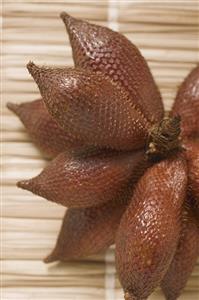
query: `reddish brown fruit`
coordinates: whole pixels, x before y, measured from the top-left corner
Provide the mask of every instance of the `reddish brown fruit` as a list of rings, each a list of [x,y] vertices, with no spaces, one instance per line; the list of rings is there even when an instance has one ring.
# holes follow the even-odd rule
[[[198,66],[192,70],[188,76],[187,76],[182,84],[179,89],[172,110],[172,115],[180,114],[181,118],[181,125],[182,135],[183,137],[196,135],[199,136],[199,66]]]
[[[26,189],[51,201],[53,201],[68,207],[82,207],[95,206],[117,198],[121,193],[125,193],[128,186],[134,176],[134,174],[140,163],[144,159],[144,155],[142,151],[138,151],[133,153],[125,153],[119,154],[107,153],[92,157],[78,156],[74,156],[63,153],[56,158],[36,177],[32,179],[19,182],[18,186],[24,189]]]
[[[199,140],[195,140],[188,140],[184,142],[184,146],[186,150],[186,157],[188,164],[188,173],[189,185],[189,189],[192,195],[199,201]]]
[[[120,280],[126,294],[126,299],[146,299],[160,283],[168,268],[175,252],[178,241],[180,229],[180,216],[183,202],[185,197],[187,182],[187,174],[186,162],[181,158],[173,157],[160,162],[148,169],[144,175],[139,181],[130,204],[122,217],[116,238],[116,264]]]
[[[61,16],[66,26],[69,36],[73,52],[73,57],[76,67],[79,67],[92,70],[96,72],[103,72],[105,76],[112,79],[120,87],[124,88],[131,98],[133,104],[137,105],[148,120],[153,123],[160,121],[163,116],[163,106],[161,96],[152,76],[146,61],[136,46],[131,43],[125,36],[108,28],[92,24],[82,20],[76,19],[63,12]]]
[[[7,107],[17,115],[25,126],[28,133],[31,137],[34,142],[41,150],[45,155],[49,157],[53,157],[63,151],[70,150],[70,151],[82,148],[82,144],[80,141],[74,140],[72,136],[67,136],[67,134],[52,118],[48,112],[41,98],[37,100],[23,103],[18,105],[12,103],[8,103]]]
[[[161,286],[167,300],[176,300],[180,295],[187,282],[188,279],[196,263],[199,253],[199,228],[195,218],[189,207],[189,209],[183,211],[182,220],[182,226],[179,243],[175,255],[169,268],[161,284]]]
[[[189,195],[192,201],[192,205],[195,213],[199,221],[199,140],[196,139],[192,140],[188,140],[184,141],[183,145],[186,150],[186,157],[188,165],[188,189]]]
[[[194,198],[193,195],[188,196],[190,197],[190,201],[192,206],[192,210],[198,222],[199,225],[199,200]]]
[[[119,150],[136,149],[143,147],[147,134],[147,130],[149,125],[141,113],[135,108],[125,92],[109,81],[105,79],[102,75],[98,75],[91,72],[79,69],[70,69],[65,68],[61,69],[40,68],[29,62],[28,69],[38,85],[44,101],[49,111],[61,127],[68,132],[74,137],[82,140],[87,144],[96,146],[114,148]]]
[[[72,208],[68,209],[65,215],[59,236],[55,247],[51,254],[44,260],[47,263],[52,262],[58,260],[62,261],[66,261],[71,259],[75,259],[95,254],[105,249],[114,243],[116,231],[119,225],[120,220],[123,213],[126,207],[126,200],[120,200],[107,203],[101,206],[88,208]]]

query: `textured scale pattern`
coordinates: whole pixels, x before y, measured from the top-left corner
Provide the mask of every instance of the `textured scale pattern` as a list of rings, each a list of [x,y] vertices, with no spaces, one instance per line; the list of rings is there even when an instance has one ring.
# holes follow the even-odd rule
[[[149,128],[149,124],[140,111],[136,109],[125,91],[120,89],[110,81],[104,78],[101,74],[97,74],[81,69],[71,69],[67,68],[59,69],[42,68],[38,67],[32,63],[29,63],[27,68],[37,83],[44,101],[49,111],[58,123],[64,130],[69,131],[71,135],[78,139],[82,139],[86,143],[97,146],[111,148],[119,150],[128,150],[137,149],[144,146],[147,134],[147,129]]]
[[[7,104],[8,108],[14,112],[21,120],[26,128],[27,131],[35,143],[42,151],[46,156],[50,157],[54,157],[60,153],[66,150],[78,150],[83,147],[81,142],[76,140],[71,136],[67,136],[67,134],[53,119],[48,112],[41,98],[35,101],[23,103],[19,105],[10,103]]]
[[[199,140],[197,139],[193,140],[193,139],[184,142],[184,146],[186,150],[187,161],[188,167],[189,173],[188,171],[189,191],[189,195],[192,202],[192,204],[194,208],[194,212],[199,220]]]
[[[167,270],[175,252],[180,230],[180,212],[185,198],[187,175],[186,164],[183,159],[174,157],[163,161],[155,165],[148,170],[140,180],[136,188],[132,199],[127,209],[122,218],[116,239],[116,264],[120,279],[125,292],[129,295],[130,299],[146,299],[160,282]]]
[[[59,155],[44,169],[40,175],[32,179],[20,182],[18,186],[27,189],[40,196],[68,207],[82,207],[95,206],[114,199],[124,192],[130,182],[133,173],[144,156],[143,152],[117,154],[116,155],[104,154],[85,158],[84,156],[72,156],[65,152]]]
[[[65,24],[70,38],[75,68],[53,68],[36,66],[32,61],[26,66],[39,88],[41,95],[41,99],[18,105],[9,103],[8,107],[20,118],[34,142],[46,155],[54,158],[39,175],[31,179],[18,182],[18,186],[68,208],[54,249],[43,261],[49,263],[57,260],[64,261],[84,257],[106,249],[112,244],[116,243],[116,265],[120,281],[124,290],[124,300],[145,300],[160,284],[167,300],[176,300],[184,288],[198,256],[199,242],[199,120],[199,66],[195,67],[180,86],[170,115],[165,119],[161,96],[146,61],[137,48],[122,35],[107,28],[91,24],[62,13],[61,17]]]
[[[61,16],[66,26],[70,38],[75,66],[87,69],[93,70],[96,72],[103,72],[108,77],[118,84],[119,87],[124,87],[132,100],[133,104],[138,106],[141,111],[151,123],[160,121],[163,116],[163,105],[160,94],[151,74],[150,70],[145,60],[142,56],[138,48],[134,45],[124,36],[105,27],[94,25],[84,21],[76,19],[63,12]]]
[[[186,284],[187,279],[191,273],[196,263],[199,253],[199,229],[198,224],[194,216],[189,207],[183,210],[182,217],[182,224],[179,242],[177,248],[175,255],[171,264],[161,284],[162,289],[165,295],[167,300],[174,300],[178,298]]]
[[[189,140],[186,144],[186,149],[187,157],[189,172],[189,182],[190,188],[192,192],[193,197],[199,201],[199,140]]]
[[[199,100],[198,102],[199,96],[199,66],[196,66],[191,72],[185,79],[178,92],[173,106],[172,113],[173,114],[179,114],[181,117],[181,124],[182,136],[192,136],[197,135],[199,138]]]
[[[126,208],[127,202],[123,199],[118,200],[114,199],[113,201],[97,207],[81,208],[72,208],[68,209],[65,215],[60,233],[55,248],[51,254],[45,259],[45,262],[50,262],[58,260],[65,261],[69,259],[74,259],[83,257],[97,253],[105,249],[114,243],[115,235],[122,215]]]

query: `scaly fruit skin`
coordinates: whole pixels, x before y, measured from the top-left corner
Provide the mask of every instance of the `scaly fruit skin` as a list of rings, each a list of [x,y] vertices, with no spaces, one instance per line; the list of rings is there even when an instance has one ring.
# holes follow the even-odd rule
[[[135,185],[140,177],[144,174],[145,170],[150,167],[150,163],[145,159],[138,164],[131,177],[131,182],[129,186],[119,199],[117,199],[96,207],[82,208],[70,208],[66,213],[63,222],[55,248],[52,252],[44,261],[47,263],[57,260],[64,261],[71,259],[75,259],[98,253],[100,251],[115,243],[115,237],[120,221],[121,217],[125,210],[128,204],[134,189]]]
[[[121,220],[116,239],[116,265],[120,280],[126,295],[126,299],[146,299],[160,283],[167,270],[175,252],[178,241],[180,229],[180,219],[183,202],[185,198],[187,183],[187,169],[185,160],[181,156],[169,158],[156,164],[146,171],[144,175],[139,181],[137,185],[132,199],[128,207]]]
[[[179,114],[181,117],[181,133],[182,137],[193,136],[197,136],[199,137],[199,106],[199,65],[195,67],[185,79],[184,81],[181,85],[178,91],[172,110],[171,114],[174,115]]]
[[[199,202],[199,140],[195,140],[189,140],[186,142],[185,140],[184,144],[186,151],[186,157],[188,165],[188,173],[189,189],[194,198]]]
[[[41,98],[33,101],[19,104],[8,103],[7,107],[12,111],[19,117],[33,141],[39,148],[45,156],[50,157],[54,157],[60,153],[67,150],[71,151],[76,150],[83,148],[81,141],[74,140],[71,136],[67,136],[67,134],[53,119],[48,112]]]
[[[118,150],[133,150],[138,149],[144,146],[149,126],[149,124],[142,114],[132,103],[125,91],[120,89],[110,81],[106,79],[100,73],[99,75],[86,70],[65,68],[49,69],[51,68],[38,67],[30,62],[27,67],[29,71],[38,85],[42,96],[48,110],[62,128],[72,136],[78,140],[80,139],[89,145],[95,146],[112,148]]]
[[[98,253],[103,250],[104,250],[114,243],[115,239],[115,235],[122,215],[125,210],[127,203],[126,199],[120,199],[120,200],[107,203],[101,206],[88,208],[69,208],[66,213],[64,217],[62,225],[56,245],[54,249],[50,255],[44,260],[47,263],[52,262],[57,260],[64,261],[80,258],[94,254]]]
[[[86,207],[99,205],[112,200],[125,193],[128,186],[134,176],[134,172],[138,166],[144,159],[144,151],[137,151],[132,153],[106,153],[96,156],[86,157],[83,155],[70,155],[67,153],[62,153],[55,158],[38,176],[29,180],[22,181],[18,183],[19,187],[32,191],[32,192],[49,200],[68,207]]]
[[[180,295],[187,282],[188,279],[197,261],[199,253],[199,228],[196,220],[189,206],[188,209],[184,209],[182,216],[182,225],[180,237],[178,246],[175,255],[167,272],[161,283],[161,286],[167,300],[176,300]]]
[[[125,36],[108,28],[92,24],[72,17],[65,13],[62,13],[61,16],[66,26],[69,36],[72,48],[74,61],[76,67],[80,67],[84,69],[89,69],[98,72],[102,72],[107,77],[117,83],[117,86],[125,89],[131,99],[133,104],[137,106],[151,123],[157,122],[161,120],[163,116],[163,105],[160,93],[155,83],[146,61],[137,47],[130,42]]]
[[[187,161],[188,169],[188,192],[193,209],[196,216],[199,221],[199,139],[184,139],[183,143],[183,147],[184,147],[186,151],[185,152]]]

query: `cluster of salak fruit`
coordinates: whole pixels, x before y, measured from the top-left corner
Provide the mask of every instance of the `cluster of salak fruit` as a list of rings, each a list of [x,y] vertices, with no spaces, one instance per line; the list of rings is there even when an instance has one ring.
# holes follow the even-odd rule
[[[146,62],[137,48],[124,36],[107,28],[91,24],[62,13],[61,17],[66,25],[72,47],[75,68],[55,68],[39,67],[30,61],[27,67],[41,91],[42,99],[18,105],[8,104],[9,108],[19,116],[33,140],[45,154],[52,157],[57,156],[38,176],[32,179],[19,182],[18,186],[69,208],[66,212],[56,246],[44,262],[65,261],[97,253],[114,243],[116,244],[116,265],[120,281],[123,287],[125,300],[146,299],[160,284],[167,300],[174,300],[179,296],[196,262],[199,250],[199,230],[198,226],[199,210],[199,67],[195,68],[185,80],[179,89],[171,112],[165,117],[161,96]]]

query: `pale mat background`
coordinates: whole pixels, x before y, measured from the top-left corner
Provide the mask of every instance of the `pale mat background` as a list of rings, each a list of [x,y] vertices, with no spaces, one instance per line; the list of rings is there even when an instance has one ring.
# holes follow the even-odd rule
[[[5,108],[6,101],[18,102],[32,100],[38,97],[38,91],[36,86],[25,68],[26,63],[31,60],[39,64],[58,65],[63,66],[72,64],[71,51],[63,23],[59,18],[59,13],[64,10],[76,17],[81,17],[99,24],[104,24],[125,34],[138,46],[147,59],[163,95],[166,109],[170,107],[178,86],[187,73],[194,67],[199,57],[199,30],[198,26],[199,10],[199,3],[195,1],[180,1],[176,2],[166,1],[101,1],[71,1],[55,2],[45,1],[41,2],[31,1],[4,1],[3,6],[4,23],[3,40],[3,77],[2,126],[3,132],[2,136],[3,200],[2,220],[4,241],[2,250],[3,283],[4,287],[1,299],[40,300],[76,300],[122,300],[122,292],[115,275],[113,250],[89,259],[74,263],[47,265],[43,264],[42,259],[50,250],[53,246],[61,223],[61,218],[64,213],[64,208],[53,204],[15,187],[15,182],[20,179],[28,178],[37,174],[45,164],[37,150],[31,142],[19,120]],[[197,265],[181,299],[186,300],[194,300],[199,299],[199,267]],[[149,299],[164,299],[159,291]]]

